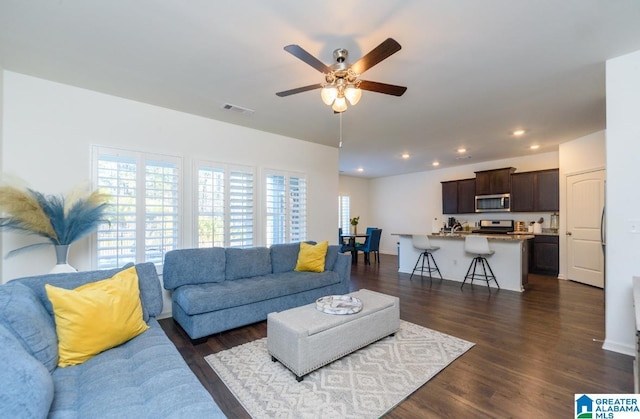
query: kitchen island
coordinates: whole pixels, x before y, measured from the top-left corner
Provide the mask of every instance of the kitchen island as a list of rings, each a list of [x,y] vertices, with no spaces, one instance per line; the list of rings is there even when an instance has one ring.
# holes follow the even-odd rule
[[[432,253],[444,279],[462,282],[474,256],[464,251],[464,241],[468,233],[443,233],[437,234],[415,233],[391,233],[399,237],[399,272],[411,274],[421,252],[413,247],[412,240],[412,235],[427,235],[432,245],[441,247]],[[534,235],[522,234],[514,234],[510,235],[502,234],[492,235],[483,235],[488,238],[490,248],[496,252],[488,257],[488,261],[496,277],[501,289],[521,292],[526,289],[528,271],[528,258],[527,241],[534,238]],[[486,287],[485,283],[475,281],[474,286]],[[496,288],[495,283],[490,283],[491,287]],[[470,286],[465,284],[465,289]]]

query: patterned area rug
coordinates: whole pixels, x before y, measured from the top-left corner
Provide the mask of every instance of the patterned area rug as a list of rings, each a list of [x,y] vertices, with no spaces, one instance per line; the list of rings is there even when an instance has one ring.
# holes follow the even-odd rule
[[[267,337],[205,357],[210,365],[253,418],[377,418],[390,410],[474,345],[470,342],[401,320],[400,329],[394,336],[385,338],[307,375],[302,382],[297,382],[294,375],[278,362],[272,362],[267,349]]]

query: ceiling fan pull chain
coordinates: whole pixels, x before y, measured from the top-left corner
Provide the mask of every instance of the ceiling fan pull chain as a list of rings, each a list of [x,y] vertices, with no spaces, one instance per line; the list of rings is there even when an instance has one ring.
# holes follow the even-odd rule
[[[339,148],[342,148],[342,118],[343,112],[340,112],[339,115]]]

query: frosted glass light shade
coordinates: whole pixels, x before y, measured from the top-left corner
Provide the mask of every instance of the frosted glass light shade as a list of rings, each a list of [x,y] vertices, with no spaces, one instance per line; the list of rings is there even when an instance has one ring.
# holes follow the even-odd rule
[[[326,86],[321,89],[321,97],[324,103],[329,106],[333,104],[336,99],[338,95],[338,89],[334,86]]]
[[[361,89],[357,88],[354,87],[350,85],[345,90],[345,97],[350,101],[348,102],[352,105],[356,105],[359,101],[362,95],[362,93]]]
[[[343,97],[339,97],[337,98],[336,98],[333,104],[332,109],[336,112],[344,112],[347,108],[346,99]]]

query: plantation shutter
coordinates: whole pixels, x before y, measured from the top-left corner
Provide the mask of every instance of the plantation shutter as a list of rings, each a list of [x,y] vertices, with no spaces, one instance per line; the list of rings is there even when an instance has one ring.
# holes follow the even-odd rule
[[[100,269],[120,267],[127,263],[153,262],[157,265],[162,265],[165,252],[178,248],[179,243],[180,195],[180,182],[181,172],[180,159],[176,157],[155,155],[101,147],[94,147],[95,181],[101,192],[111,195],[105,216],[109,222],[98,227],[97,238],[96,267]]]
[[[223,169],[204,167],[198,168],[198,212],[197,216],[198,224],[198,247],[225,247],[225,174]]]
[[[289,178],[289,207],[290,237],[289,241],[294,242],[302,241],[306,239],[306,179],[302,177],[297,177],[293,176]]]
[[[339,227],[343,228],[343,233],[346,234],[350,232],[350,197],[345,195],[341,195],[343,196],[339,196],[339,219],[340,223]]]
[[[266,241],[268,245],[306,240],[306,177],[284,174],[268,173],[265,177],[265,213]]]
[[[131,262],[136,262],[137,182],[137,161],[133,158],[103,155],[99,157],[97,171],[97,185],[100,191],[110,196],[109,204],[104,214],[109,223],[103,223],[98,227],[97,238],[97,268],[102,269],[118,267]]]
[[[230,233],[229,242],[229,247],[249,247],[253,246],[254,240],[254,173],[237,170],[231,170],[229,178],[229,229]]]
[[[199,247],[250,247],[254,245],[254,221],[255,217],[254,204],[254,173],[252,169],[236,168],[229,168],[225,165],[212,163],[198,162],[198,178],[197,182],[198,200],[198,208],[197,212],[198,226],[197,234]]]
[[[165,253],[178,248],[179,208],[179,169],[176,164],[168,162],[152,161],[146,161],[145,166],[145,224],[144,228],[145,234],[144,249],[145,261],[162,264]]]

